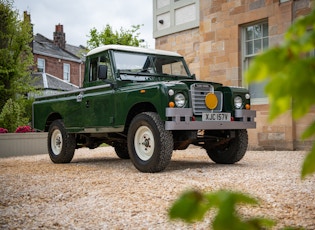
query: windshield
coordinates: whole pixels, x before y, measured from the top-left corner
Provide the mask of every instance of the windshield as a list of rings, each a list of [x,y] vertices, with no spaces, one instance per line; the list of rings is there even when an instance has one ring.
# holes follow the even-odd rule
[[[155,76],[167,75],[165,76],[173,75],[181,77],[188,77],[189,73],[187,72],[183,62],[183,58],[179,57],[163,56],[158,56],[153,54],[149,54],[129,53],[125,52],[115,51],[114,56],[117,70],[122,74],[126,74],[123,76],[129,80],[134,80],[136,77],[138,81],[140,76],[143,80],[147,80]]]

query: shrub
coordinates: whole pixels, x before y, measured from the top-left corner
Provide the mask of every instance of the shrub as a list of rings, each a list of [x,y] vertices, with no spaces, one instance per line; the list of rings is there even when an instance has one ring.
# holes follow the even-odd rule
[[[14,132],[18,126],[22,126],[27,124],[29,120],[23,116],[24,110],[18,102],[11,100],[13,99],[8,99],[2,110],[0,114],[0,127],[5,127],[7,128],[9,132]]]

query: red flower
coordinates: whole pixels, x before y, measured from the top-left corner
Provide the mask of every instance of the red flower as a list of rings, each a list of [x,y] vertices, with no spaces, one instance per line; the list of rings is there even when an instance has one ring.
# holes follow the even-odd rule
[[[0,133],[8,133],[8,130],[4,128],[0,128]]]
[[[20,133],[33,132],[32,128],[29,126],[20,126],[16,129],[15,133]]]

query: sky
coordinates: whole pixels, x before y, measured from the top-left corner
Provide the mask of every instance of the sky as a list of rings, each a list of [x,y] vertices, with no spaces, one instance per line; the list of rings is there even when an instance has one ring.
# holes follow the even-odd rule
[[[152,0],[90,0],[18,0],[14,0],[13,8],[18,11],[22,20],[23,16],[23,12],[26,11],[31,14],[31,21],[34,26],[34,34],[41,34],[50,39],[53,39],[53,33],[55,30],[55,25],[61,24],[66,35],[66,40],[67,44],[78,46],[82,45],[86,46],[90,29],[95,28],[99,31],[103,30],[108,23],[112,27],[114,31],[119,31],[121,27],[125,30],[130,29],[132,25],[143,25],[139,31],[140,33],[139,39],[144,39],[149,48],[155,48],[155,42],[153,38],[153,11]]]

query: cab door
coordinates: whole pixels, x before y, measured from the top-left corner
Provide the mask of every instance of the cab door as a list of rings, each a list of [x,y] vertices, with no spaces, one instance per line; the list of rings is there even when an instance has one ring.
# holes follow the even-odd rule
[[[114,126],[115,104],[114,97],[113,95],[115,91],[110,83],[114,81],[112,67],[108,52],[105,52],[89,60],[89,77],[88,81],[85,86],[86,86],[83,95],[81,104],[83,121],[85,129],[92,129],[91,132],[95,131],[98,132],[107,127]]]
[[[102,85],[90,87],[89,89],[85,91],[82,101],[83,120],[85,128],[95,128],[95,131],[101,131],[96,129],[98,129],[114,125],[114,115],[115,111],[113,94],[114,92],[110,84],[100,84]]]

